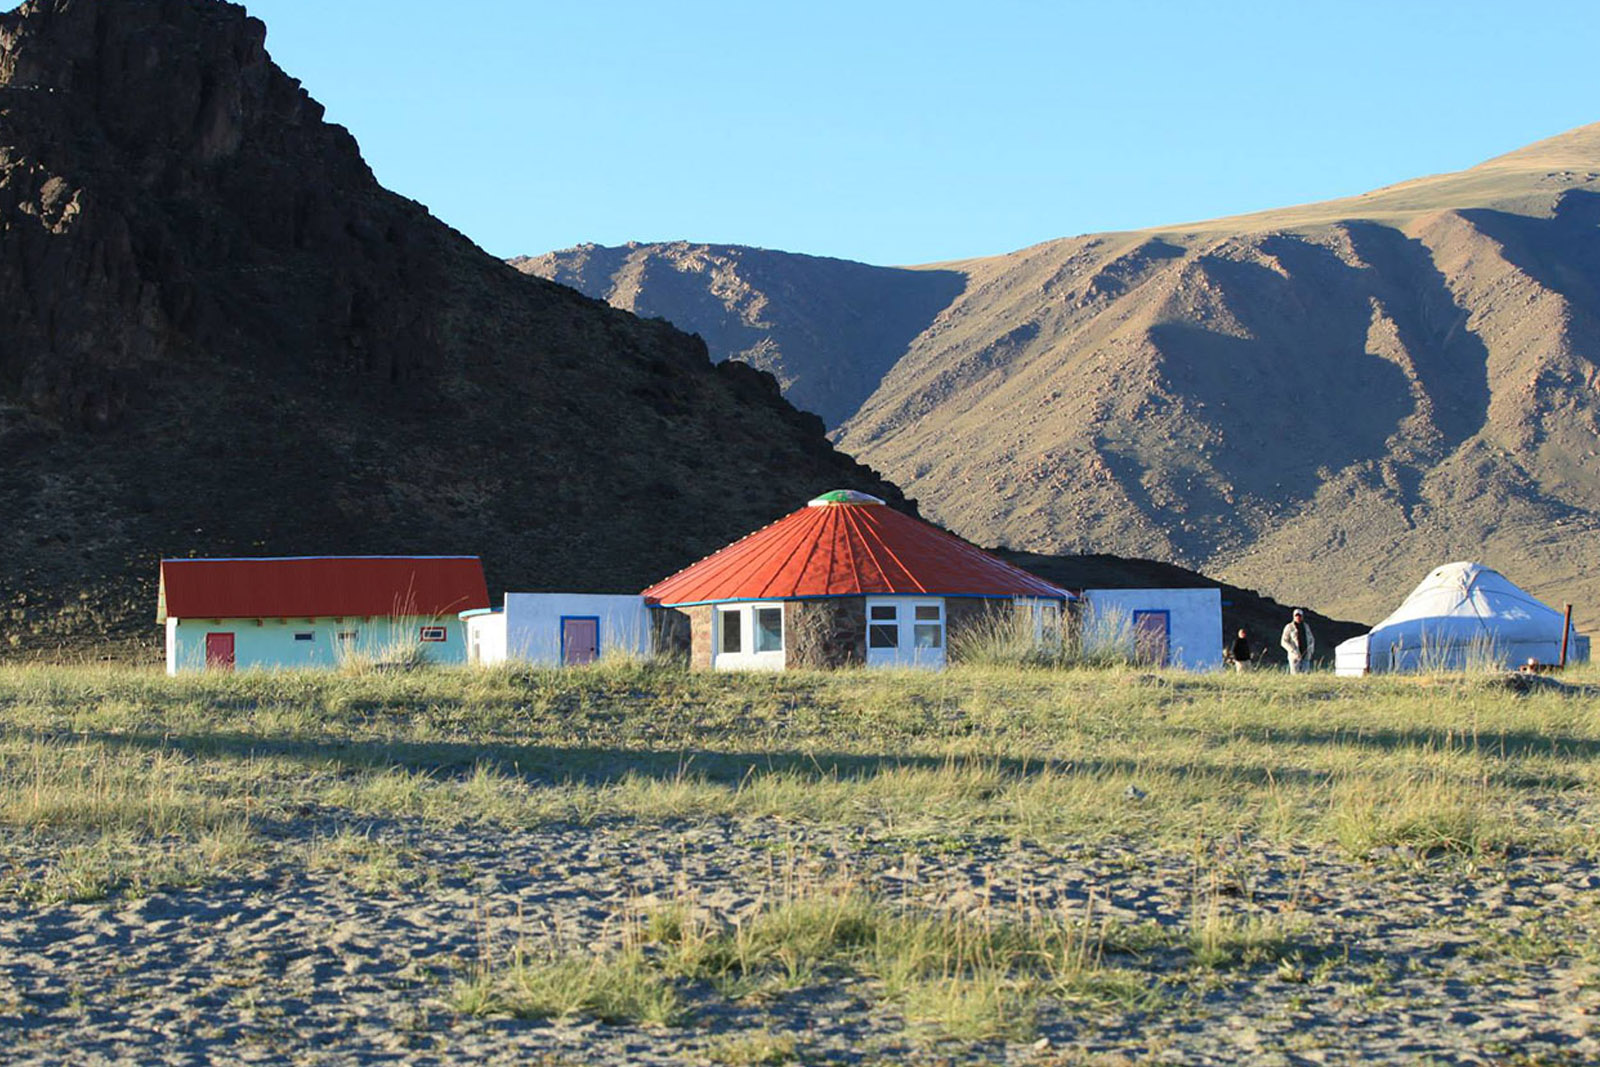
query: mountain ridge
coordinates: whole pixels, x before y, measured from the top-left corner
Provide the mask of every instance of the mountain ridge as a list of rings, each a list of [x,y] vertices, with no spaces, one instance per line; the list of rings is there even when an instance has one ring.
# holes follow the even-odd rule
[[[920,331],[922,322],[959,293],[961,280],[951,272],[868,266],[830,257],[673,241],[666,245],[582,246],[564,254],[514,258],[508,262],[524,273],[568,285],[642,317],[660,317],[668,309],[681,316],[686,306],[695,306],[696,331],[723,360],[737,360],[773,374],[789,399],[833,427],[860,407],[891,364],[871,354],[901,351]],[[844,348],[857,355],[851,362],[827,359],[829,348]],[[817,304],[828,308],[828,324],[817,322]]]
[[[788,405],[770,376],[739,363],[711,364],[703,341],[506,267],[412,201],[379,186],[353,138],[270,59],[264,24],[222,0],[31,0],[0,16],[0,449],[0,608],[6,653],[109,642],[154,643],[156,561],[161,555],[482,554],[495,587],[633,591],[828,488],[858,488],[915,511],[897,488],[828,444],[819,418]]]
[[[938,264],[965,283],[899,353],[870,353],[873,365],[891,364],[873,392],[833,434],[840,445],[900,483],[932,517],[972,540],[1057,555],[1100,551],[1169,561],[1348,617],[1377,618],[1440,559],[1483,558],[1548,600],[1576,600],[1589,626],[1600,589],[1592,538],[1600,529],[1596,360],[1600,347],[1600,124],[1589,124],[1463,170],[1400,183],[1360,196],[1200,223],[1063,238],[1000,256]],[[656,308],[668,319],[699,331],[704,307],[676,315],[664,300]],[[851,366],[855,352],[824,350],[820,360]],[[636,261],[660,246],[636,246]]]

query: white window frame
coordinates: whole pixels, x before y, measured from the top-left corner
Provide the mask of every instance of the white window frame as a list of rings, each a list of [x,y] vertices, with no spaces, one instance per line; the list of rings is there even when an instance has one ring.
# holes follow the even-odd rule
[[[1015,609],[1019,615],[1026,611],[1031,624],[1031,635],[1035,646],[1047,649],[1059,649],[1063,645],[1067,620],[1066,602],[1054,598],[1034,597],[1016,597],[1014,603]]]
[[[787,646],[787,613],[784,601],[749,601],[713,604],[712,649],[712,668],[719,670],[782,670],[786,668]],[[756,652],[755,612],[762,609],[780,611],[779,637],[780,647],[774,650]],[[736,653],[723,652],[723,632],[729,616],[736,613],[740,629],[740,651]]]
[[[901,618],[900,613],[901,605],[897,601],[883,600],[869,600],[867,604],[867,647],[870,658],[872,653],[879,653],[886,657],[897,656],[904,643],[900,631]],[[892,646],[874,645],[874,627],[879,628],[891,628],[895,642]],[[876,618],[877,613],[888,610],[891,618]]]
[[[749,643],[745,640],[742,613],[738,607],[719,604],[714,607],[713,656],[741,656],[750,648]],[[725,649],[726,641],[725,637],[731,617],[739,647],[737,651],[729,651]]]
[[[866,598],[867,632],[866,662],[869,667],[912,667],[930,669],[942,669],[947,661],[948,637],[948,615],[945,597],[870,597]],[[872,648],[871,627],[875,625],[884,626],[886,622],[873,622],[873,608],[895,607],[898,644],[896,648]],[[917,620],[917,608],[937,607],[940,633],[939,648],[918,648],[915,639],[917,626],[933,625],[932,620]]]

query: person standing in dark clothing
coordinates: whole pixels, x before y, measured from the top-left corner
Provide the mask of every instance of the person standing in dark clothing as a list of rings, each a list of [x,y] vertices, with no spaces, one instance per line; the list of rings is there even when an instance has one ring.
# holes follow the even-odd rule
[[[1243,673],[1249,669],[1252,656],[1252,652],[1245,628],[1240,628],[1229,650],[1229,656],[1237,673]]]

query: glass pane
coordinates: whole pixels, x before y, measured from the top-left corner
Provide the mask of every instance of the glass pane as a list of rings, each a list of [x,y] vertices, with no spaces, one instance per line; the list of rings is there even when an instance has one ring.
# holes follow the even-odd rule
[[[720,612],[721,630],[721,640],[720,651],[724,653],[739,653],[741,649],[740,614],[737,610],[725,610]]]
[[[869,625],[869,647],[876,649],[894,649],[898,647],[898,639],[899,627],[895,624],[874,624]]]
[[[897,619],[897,609],[895,605],[874,605],[870,611],[870,617],[872,621],[881,621],[892,622]]]
[[[919,623],[914,626],[914,637],[915,647],[921,649],[937,649],[942,647],[942,625]]]
[[[757,608],[755,612],[755,652],[783,651],[782,612],[781,608]]]
[[[920,605],[915,608],[915,619],[918,621],[939,621],[941,617],[941,608],[937,605]]]

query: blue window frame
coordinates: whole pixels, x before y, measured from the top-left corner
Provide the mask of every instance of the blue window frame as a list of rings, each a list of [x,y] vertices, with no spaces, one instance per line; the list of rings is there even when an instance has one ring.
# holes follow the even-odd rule
[[[559,617],[560,655],[560,661],[562,665],[566,665],[568,661],[567,652],[567,622],[572,621],[590,621],[594,623],[595,640],[594,659],[598,661],[601,651],[601,635],[600,618],[596,616],[572,616],[564,615]]]

